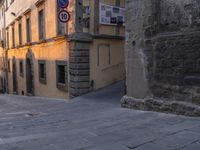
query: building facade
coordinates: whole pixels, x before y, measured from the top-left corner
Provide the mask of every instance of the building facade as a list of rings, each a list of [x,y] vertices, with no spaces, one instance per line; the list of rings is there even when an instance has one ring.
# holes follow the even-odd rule
[[[0,92],[5,92],[6,79],[4,78],[6,77],[5,74],[5,64],[6,60],[5,59],[4,47],[5,43],[3,42],[5,42],[4,37],[5,39],[5,27],[4,29],[5,24],[4,19],[5,21],[5,16],[4,12],[5,14],[4,5],[4,0],[1,0],[0,3]]]
[[[195,116],[200,116],[200,74],[199,70],[200,46],[200,1],[198,0],[126,0],[126,8],[127,12],[126,17],[126,46],[125,50],[126,64],[126,79],[127,95],[122,98],[122,106],[146,110],[152,110],[164,112],[171,112],[179,114]]]
[[[67,9],[71,16],[69,23],[62,23],[58,18],[58,14],[61,9],[57,4],[57,0],[5,0],[5,27],[7,59],[8,87],[8,91],[10,94],[42,96],[56,98],[71,98],[106,86],[120,80],[124,80],[124,26],[123,22],[124,8],[124,0],[71,0]],[[105,9],[110,10],[108,17],[103,18]],[[114,14],[121,14],[118,19],[112,16]],[[111,20],[102,20],[109,18]]]

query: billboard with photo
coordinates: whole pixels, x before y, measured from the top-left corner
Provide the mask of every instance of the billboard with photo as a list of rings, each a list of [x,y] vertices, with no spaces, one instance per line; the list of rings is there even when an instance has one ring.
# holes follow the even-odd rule
[[[125,8],[114,6],[108,5],[101,3],[100,2],[100,6],[99,10],[100,12],[99,14],[100,24],[109,25],[124,25],[125,19]]]

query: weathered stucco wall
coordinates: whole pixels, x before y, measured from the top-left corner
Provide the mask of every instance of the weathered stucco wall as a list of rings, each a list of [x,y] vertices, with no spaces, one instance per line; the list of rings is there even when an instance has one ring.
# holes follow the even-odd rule
[[[90,48],[90,58],[90,80],[94,82],[93,89],[98,89],[104,87],[109,84],[112,84],[120,80],[123,80],[125,75],[124,66],[124,41],[120,40],[111,40],[107,41],[103,39],[95,39],[92,44]]]
[[[43,96],[55,98],[61,98],[65,99],[68,98],[68,92],[63,91],[59,90],[56,86],[56,61],[54,60],[63,60],[67,59],[68,60],[69,58],[67,50],[68,44],[65,40],[58,40],[60,41],[55,41],[41,45],[38,45],[30,47],[24,47],[20,49],[9,50],[8,61],[9,59],[10,64],[9,69],[10,67],[10,71],[8,72],[9,86],[9,93],[12,94],[13,92],[13,68],[12,64],[13,62],[13,58],[15,58],[17,70],[17,94],[20,95],[25,95],[27,90],[26,83],[26,56],[30,48],[32,52],[34,56],[33,55],[34,73],[34,94],[37,96]],[[45,60],[46,62],[46,84],[40,83],[39,78],[39,74],[38,61],[40,60]],[[21,75],[19,70],[20,66],[19,65],[20,61],[23,61],[23,74]]]
[[[123,98],[122,103],[124,106],[138,108],[148,110],[153,110],[170,112],[174,112],[179,114],[196,115],[200,115],[200,106],[199,108],[200,100],[199,94],[200,88],[199,89],[200,81],[200,62],[200,15],[200,1],[196,0],[127,0],[126,3],[127,11],[126,34],[126,60],[127,82],[127,95]],[[189,104],[198,104],[192,106]]]
[[[152,13],[151,4],[149,0],[144,0],[134,1],[130,0],[126,2],[127,15],[126,16],[126,49],[125,53],[126,59],[127,83],[127,94],[132,97],[139,98],[143,98],[147,97],[150,93],[149,93],[147,77],[146,66],[146,57],[144,53],[144,51],[146,48],[145,44],[144,44],[146,39],[144,31],[146,27],[151,26],[151,23],[149,15]]]
[[[79,0],[78,5],[81,9],[75,9],[76,0],[70,0],[68,10],[71,14],[71,18],[68,24],[65,24],[66,31],[62,35],[58,34],[58,30],[57,13],[57,0],[48,0],[44,1],[38,0],[25,0],[17,1],[15,0],[8,8],[6,12],[6,24],[7,34],[9,35],[8,44],[9,46],[8,51],[8,57],[10,64],[10,70],[8,74],[9,93],[13,93],[21,95],[27,94],[27,89],[28,89],[26,76],[27,72],[34,76],[34,95],[39,96],[43,96],[59,98],[70,98],[104,87],[120,80],[123,80],[125,76],[124,69],[124,26],[104,25],[99,23],[99,6],[101,2],[110,5],[124,7],[125,0]],[[56,61],[59,60],[65,60],[68,64],[67,68],[68,90],[64,91],[57,87],[57,82]],[[44,39],[40,40],[39,37],[38,13],[41,8],[44,8],[45,34]],[[83,27],[83,23],[79,21],[75,22],[76,18],[87,16],[82,14],[82,7],[89,7],[91,12],[89,15],[90,18],[89,27]],[[39,76],[39,69],[38,65],[39,61],[46,61],[45,65],[46,83],[41,82]],[[30,50],[34,57],[31,69],[35,71],[28,70],[26,57]],[[26,18],[30,18],[31,24],[31,30],[30,34],[31,38],[31,42],[27,42]],[[22,26],[22,44],[19,43],[19,22]],[[21,76],[20,69],[20,64],[23,60],[24,76]],[[12,63],[16,61],[16,69],[13,70]],[[13,79],[16,75],[17,84],[15,84]],[[17,90],[13,90],[16,85]],[[14,38],[13,35],[13,26],[14,28]],[[37,5],[35,2],[41,2]],[[13,11],[15,15],[11,14]],[[82,34],[82,27],[84,32]],[[15,75],[12,74],[16,71]]]

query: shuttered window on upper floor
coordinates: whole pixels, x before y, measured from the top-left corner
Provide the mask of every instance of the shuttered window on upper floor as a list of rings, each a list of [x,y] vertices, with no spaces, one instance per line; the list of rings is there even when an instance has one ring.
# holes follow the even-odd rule
[[[19,45],[22,45],[22,24],[20,20],[18,26],[18,31],[19,41]]]
[[[39,28],[39,38],[40,40],[45,38],[45,22],[44,13],[44,9],[41,9],[38,14]]]
[[[26,18],[26,39],[27,43],[31,42],[31,29],[30,18],[28,18],[30,17]]]

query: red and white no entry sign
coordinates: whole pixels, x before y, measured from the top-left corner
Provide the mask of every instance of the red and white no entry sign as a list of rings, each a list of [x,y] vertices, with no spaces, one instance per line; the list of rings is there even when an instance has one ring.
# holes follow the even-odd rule
[[[69,12],[68,12],[65,10],[61,10],[58,15],[59,20],[64,23],[66,23],[70,20],[70,16]]]

